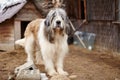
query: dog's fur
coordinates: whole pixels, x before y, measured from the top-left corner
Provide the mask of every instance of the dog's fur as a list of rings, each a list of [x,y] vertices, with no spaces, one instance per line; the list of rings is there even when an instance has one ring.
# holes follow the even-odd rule
[[[41,57],[40,59],[41,55],[45,66],[45,68],[48,74],[51,76],[56,75],[54,74],[68,75],[68,73],[63,70],[63,61],[65,56],[68,52],[68,46],[67,41],[69,29],[68,19],[66,13],[63,9],[58,8],[54,8],[56,9],[51,10],[48,14],[46,18],[47,19],[39,19],[35,20],[28,24],[28,25],[25,32],[25,37],[23,39],[16,41],[16,44],[18,44],[24,47],[27,54],[27,61],[33,61],[33,52],[36,51],[36,58],[37,62],[41,61]]]

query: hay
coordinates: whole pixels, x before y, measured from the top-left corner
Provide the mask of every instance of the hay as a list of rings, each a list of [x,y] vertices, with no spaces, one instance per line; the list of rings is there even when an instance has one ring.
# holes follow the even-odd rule
[[[57,76],[53,76],[50,80],[70,80],[67,76],[59,75],[55,75]]]

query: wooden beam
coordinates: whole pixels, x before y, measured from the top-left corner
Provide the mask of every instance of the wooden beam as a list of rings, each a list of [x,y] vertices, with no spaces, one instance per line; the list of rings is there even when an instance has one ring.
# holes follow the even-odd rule
[[[114,21],[111,23],[116,24],[120,24],[120,21]]]
[[[81,0],[78,0],[78,19],[81,19]]]
[[[84,0],[84,10],[85,18],[87,21],[87,2],[88,1]]]

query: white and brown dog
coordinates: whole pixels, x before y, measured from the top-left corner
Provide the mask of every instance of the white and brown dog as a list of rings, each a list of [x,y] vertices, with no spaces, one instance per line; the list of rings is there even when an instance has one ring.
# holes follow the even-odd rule
[[[67,54],[69,49],[68,48],[67,40],[68,38],[68,33],[70,28],[69,27],[68,18],[66,13],[63,9],[59,8],[54,8],[56,9],[51,10],[48,14],[46,18],[47,19],[39,19],[35,20],[28,24],[28,25],[25,32],[25,37],[23,39],[19,40],[16,41],[16,44],[22,45],[24,47],[27,54],[27,61],[33,61],[33,52],[36,51],[36,59],[38,63],[41,59],[39,58],[42,57],[45,67],[46,70],[49,75],[52,76],[56,74],[64,75],[68,75],[68,73],[63,70],[63,63],[65,55]]]

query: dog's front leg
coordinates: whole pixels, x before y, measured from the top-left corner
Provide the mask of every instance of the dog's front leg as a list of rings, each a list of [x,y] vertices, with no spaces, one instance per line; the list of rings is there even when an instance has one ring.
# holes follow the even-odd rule
[[[57,72],[61,75],[68,75],[68,73],[67,72],[63,70],[63,64],[64,58],[67,52],[67,48],[65,51],[65,47],[64,49],[60,51],[62,53],[58,53],[56,62],[56,66]]]
[[[46,71],[47,71],[48,75],[52,76],[57,75],[57,71],[56,73],[53,61],[52,56],[50,53],[53,53],[51,51],[47,50],[43,51],[42,50],[42,55],[45,67]]]
[[[45,60],[47,59],[43,60],[45,61],[45,66],[47,73],[51,76],[57,75],[57,72],[55,71],[53,61],[50,59]]]

